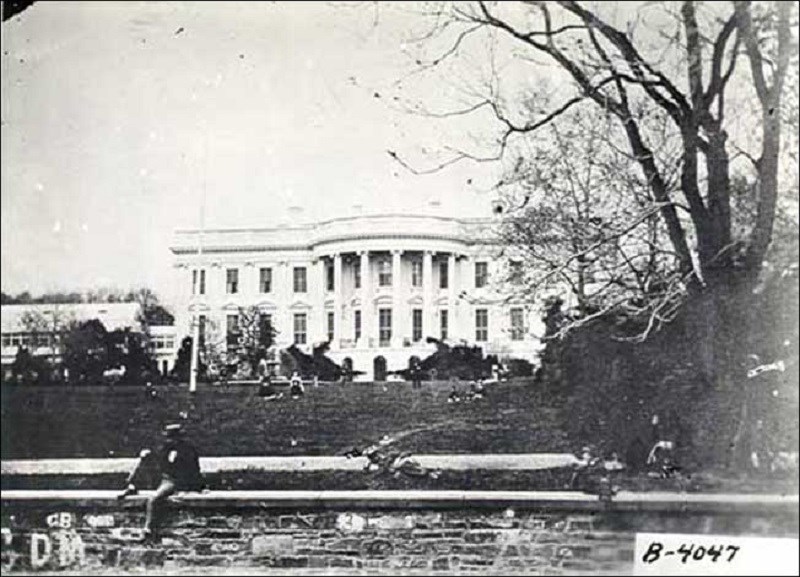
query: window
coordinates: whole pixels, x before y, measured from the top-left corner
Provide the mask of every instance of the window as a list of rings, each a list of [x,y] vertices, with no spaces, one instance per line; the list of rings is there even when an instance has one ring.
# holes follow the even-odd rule
[[[269,314],[259,314],[259,345],[267,348],[272,345],[272,316]]]
[[[422,309],[412,309],[412,338],[413,342],[419,342],[422,338],[422,333],[423,329],[422,325],[423,319],[423,313]]]
[[[261,293],[270,293],[272,286],[272,268],[260,268],[259,275],[259,285]]]
[[[361,310],[354,310],[354,329],[355,339],[357,340],[361,339]]]
[[[512,261],[509,264],[510,273],[509,271],[509,278],[510,282],[514,283],[518,283],[522,281],[523,269],[522,262],[516,261]]]
[[[476,333],[476,342],[484,342],[488,341],[488,309],[476,309],[475,313]]]
[[[448,310],[443,308],[440,312],[440,339],[444,341],[448,339],[448,329],[449,325]]]
[[[379,346],[389,346],[391,341],[392,331],[392,310],[387,308],[381,308],[379,311]]]
[[[475,262],[475,288],[482,288],[486,286],[488,281],[488,263],[484,262]]]
[[[294,328],[294,344],[302,345],[307,343],[307,315],[304,313],[296,313],[294,316],[293,330]]]
[[[422,287],[422,262],[415,259],[412,263],[412,287]]]
[[[439,261],[439,287],[442,289],[448,289],[448,261]]]
[[[226,274],[226,290],[227,294],[238,294],[238,269],[227,269]]]
[[[333,264],[328,263],[325,267],[326,275],[326,290],[330,292],[334,290],[334,285],[335,281],[334,280],[335,276],[334,275],[334,268]]]
[[[522,308],[512,308],[510,311],[511,333],[511,340],[516,341],[521,341],[524,337],[524,317]]]
[[[174,346],[174,342],[172,338],[164,336],[158,336],[154,337],[152,342],[154,349],[159,350],[171,350]]]
[[[234,346],[238,344],[239,330],[238,315],[232,314],[234,315],[227,315],[226,331],[227,339],[227,346]]]
[[[294,267],[293,272],[293,287],[295,293],[303,293],[307,292],[307,276],[305,267]]]
[[[328,341],[331,342],[334,340],[334,328],[335,316],[333,312],[327,312],[327,331]]]
[[[203,295],[205,294],[205,269],[194,269],[192,272],[192,295],[198,294]],[[198,274],[199,276],[199,292],[198,289]]]
[[[2,337],[2,345],[3,347],[7,347],[11,346],[11,335],[9,334],[3,334]]]
[[[361,265],[360,260],[356,260],[353,265],[354,285],[354,289],[361,289]]]
[[[392,271],[391,262],[387,260],[383,260],[379,262],[379,269],[378,282],[379,286],[383,287],[387,287],[392,285]]]

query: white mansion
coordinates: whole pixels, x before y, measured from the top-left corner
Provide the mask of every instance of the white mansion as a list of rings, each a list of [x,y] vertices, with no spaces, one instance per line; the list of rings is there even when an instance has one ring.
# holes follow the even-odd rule
[[[331,341],[329,356],[339,364],[349,358],[355,370],[365,372],[367,380],[379,373],[406,368],[411,355],[423,358],[436,349],[425,340],[431,336],[451,344],[463,343],[482,346],[485,354],[535,360],[542,328],[540,311],[531,304],[508,298],[503,289],[512,263],[498,257],[499,251],[489,242],[492,219],[455,219],[434,215],[380,214],[337,218],[309,224],[287,224],[276,228],[193,230],[177,230],[171,250],[175,258],[177,335],[191,335],[194,318],[204,327],[211,320],[220,332],[237,330],[239,307],[256,306],[277,331],[277,346],[284,347],[294,343],[307,352],[316,343]]]

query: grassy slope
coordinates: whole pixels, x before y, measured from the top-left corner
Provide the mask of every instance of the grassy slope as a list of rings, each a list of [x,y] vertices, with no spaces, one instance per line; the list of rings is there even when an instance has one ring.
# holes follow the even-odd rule
[[[180,411],[188,411],[187,429],[202,455],[332,455],[349,446],[373,442],[385,434],[396,435],[404,431],[434,425],[438,428],[403,437],[397,447],[419,453],[477,453],[562,452],[576,449],[559,429],[559,409],[546,405],[524,384],[497,384],[486,399],[470,403],[448,404],[449,385],[428,383],[418,392],[404,382],[385,385],[362,384],[309,386],[305,398],[295,401],[285,398],[273,403],[258,399],[255,387],[202,387],[193,399],[185,387],[159,387],[156,399],[147,399],[142,388],[77,387],[73,388],[2,387],[2,459],[135,456],[141,448],[158,441],[158,431],[163,424],[178,420]]]

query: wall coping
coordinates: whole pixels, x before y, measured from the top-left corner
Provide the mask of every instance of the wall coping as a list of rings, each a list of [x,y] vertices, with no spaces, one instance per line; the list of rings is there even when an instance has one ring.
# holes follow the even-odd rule
[[[549,510],[628,512],[648,512],[693,514],[710,513],[728,515],[754,514],[761,516],[777,514],[798,515],[799,495],[761,494],[712,494],[661,492],[637,493],[627,491],[618,493],[610,503],[600,501],[597,496],[578,492],[560,491],[486,491],[392,490],[358,490],[354,491],[211,491],[203,493],[184,493],[170,499],[174,504],[184,508],[247,508],[270,509],[304,508],[325,509],[428,509],[505,507],[509,508]],[[141,506],[152,491],[144,491],[121,502],[116,500],[118,491],[94,490],[10,490],[2,492],[2,506],[52,504],[83,507],[125,509]]]
[[[532,454],[460,454],[414,455],[414,459],[425,467],[447,470],[531,470],[567,467],[579,462],[574,455],[567,453],[536,453]],[[343,456],[245,456],[241,457],[200,457],[201,470],[205,473],[248,470],[263,471],[288,471],[301,472],[334,470],[341,471],[351,470],[355,471],[362,470],[367,464],[366,458],[361,457],[349,459]],[[81,475],[130,473],[136,462],[136,458],[100,458],[96,459],[49,459],[0,461],[0,475]]]

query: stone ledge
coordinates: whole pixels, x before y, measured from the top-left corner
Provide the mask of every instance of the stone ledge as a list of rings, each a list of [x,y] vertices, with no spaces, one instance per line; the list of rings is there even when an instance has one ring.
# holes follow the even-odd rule
[[[333,470],[342,471],[363,469],[367,463],[366,457],[348,459],[342,456],[246,456],[242,457],[200,457],[201,470],[205,473],[246,470],[267,471],[289,471],[300,472]],[[494,454],[414,455],[414,459],[425,467],[449,470],[533,470],[566,467],[578,462],[574,455],[566,453],[538,453],[534,454]],[[131,471],[136,462],[136,458],[106,458],[88,459],[52,459],[0,461],[0,475],[63,475],[125,474]]]
[[[171,499],[174,505],[184,508],[233,508],[284,509],[288,508],[317,509],[459,509],[498,507],[551,511],[691,513],[713,513],[727,515],[756,514],[771,514],[798,515],[798,495],[705,494],[656,492],[646,493],[620,492],[611,503],[601,502],[596,496],[577,492],[515,491],[366,491],[214,491],[203,493],[186,493]],[[75,490],[9,490],[2,493],[2,506],[50,503],[57,503],[81,507],[120,509],[140,505],[153,492],[145,491],[122,502],[116,500],[117,491]]]

